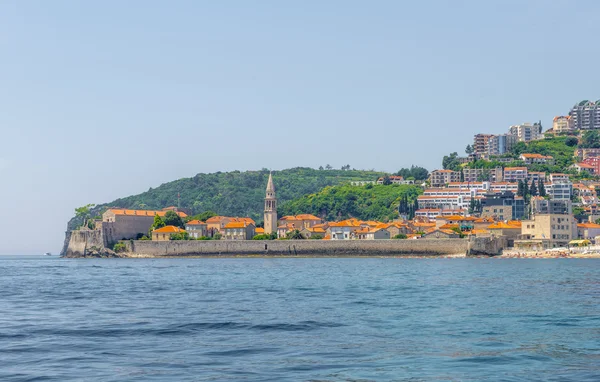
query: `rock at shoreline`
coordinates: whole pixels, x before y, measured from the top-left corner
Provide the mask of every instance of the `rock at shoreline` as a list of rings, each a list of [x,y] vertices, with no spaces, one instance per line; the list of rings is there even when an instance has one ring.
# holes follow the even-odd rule
[[[103,248],[91,247],[90,249],[86,250],[84,254],[68,252],[64,257],[67,258],[120,258],[125,257],[117,253],[112,250],[107,248]]]

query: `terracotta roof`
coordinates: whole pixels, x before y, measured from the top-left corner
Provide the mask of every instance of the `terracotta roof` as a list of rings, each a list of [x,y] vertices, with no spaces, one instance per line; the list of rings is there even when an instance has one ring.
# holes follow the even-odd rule
[[[502,222],[497,222],[493,224],[492,224],[487,227],[489,229],[519,229],[522,227],[518,226],[509,224]]]
[[[168,211],[143,210],[139,210],[119,209],[112,208],[107,210],[117,215],[138,216],[153,216],[157,215],[163,217]],[[181,218],[187,217],[186,213],[180,212],[176,212]]]
[[[576,225],[578,226],[576,227],[581,228],[591,228],[600,229],[600,225],[599,224],[591,223],[581,223]]]
[[[185,230],[175,226],[169,225],[171,226],[167,226],[151,231],[154,233],[176,233],[185,232]]]
[[[523,170],[527,170],[527,167],[507,167],[503,170],[506,171],[512,171]]]
[[[551,156],[545,156],[538,153],[526,153],[520,155],[525,158],[538,159],[553,159],[553,157]]]
[[[186,225],[206,225],[206,223],[199,220],[194,220],[187,222]]]
[[[239,222],[234,221],[230,222],[223,227],[224,229],[243,228],[247,227],[248,225],[248,223],[242,221],[240,222]],[[252,224],[251,222],[250,224]]]
[[[258,234],[263,234],[265,233],[264,228],[259,227],[255,229],[255,233]]]
[[[229,217],[223,216],[215,216],[206,220],[207,223],[220,223],[223,219],[227,219]]]

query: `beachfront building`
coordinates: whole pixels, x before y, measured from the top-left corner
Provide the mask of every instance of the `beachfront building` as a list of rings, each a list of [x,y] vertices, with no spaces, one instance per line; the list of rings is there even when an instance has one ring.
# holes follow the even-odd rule
[[[535,214],[532,219],[522,221],[521,236],[515,241],[515,245],[523,246],[527,241],[534,242],[540,248],[547,248],[567,246],[570,241],[577,235],[577,229],[576,222],[572,215],[562,214]]]
[[[596,237],[600,236],[600,224],[593,223],[589,222],[590,223],[585,223],[577,224],[578,238],[580,239],[595,240]]]
[[[185,233],[186,231],[181,228],[175,226],[169,225],[171,226],[166,226],[152,231],[152,240],[155,241],[167,241],[171,240],[171,235],[179,233]]]
[[[336,223],[329,223],[329,229],[331,233],[331,240],[349,240],[354,239],[354,233],[361,228],[360,222],[354,219],[349,219]]]

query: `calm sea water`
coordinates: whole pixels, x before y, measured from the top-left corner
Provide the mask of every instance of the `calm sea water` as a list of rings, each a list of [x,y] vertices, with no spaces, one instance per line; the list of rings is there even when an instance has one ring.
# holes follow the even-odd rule
[[[546,260],[506,259],[195,259],[79,260],[35,257],[0,257],[0,381],[478,381],[483,380],[600,381],[600,261],[569,259]]]

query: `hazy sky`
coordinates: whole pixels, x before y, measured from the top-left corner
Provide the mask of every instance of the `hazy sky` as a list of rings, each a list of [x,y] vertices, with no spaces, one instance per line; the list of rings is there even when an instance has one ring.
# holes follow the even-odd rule
[[[580,99],[600,99],[598,28],[600,5],[597,1],[296,1],[59,1],[5,0],[0,2],[0,180],[0,206],[5,215],[0,221],[0,254],[56,252],[61,248],[66,223],[76,207],[89,203],[102,203],[201,172],[330,165],[394,171],[414,163],[434,170],[445,153],[463,150],[477,132],[503,132],[512,124],[542,119],[545,128],[550,127],[553,116],[566,113]]]

